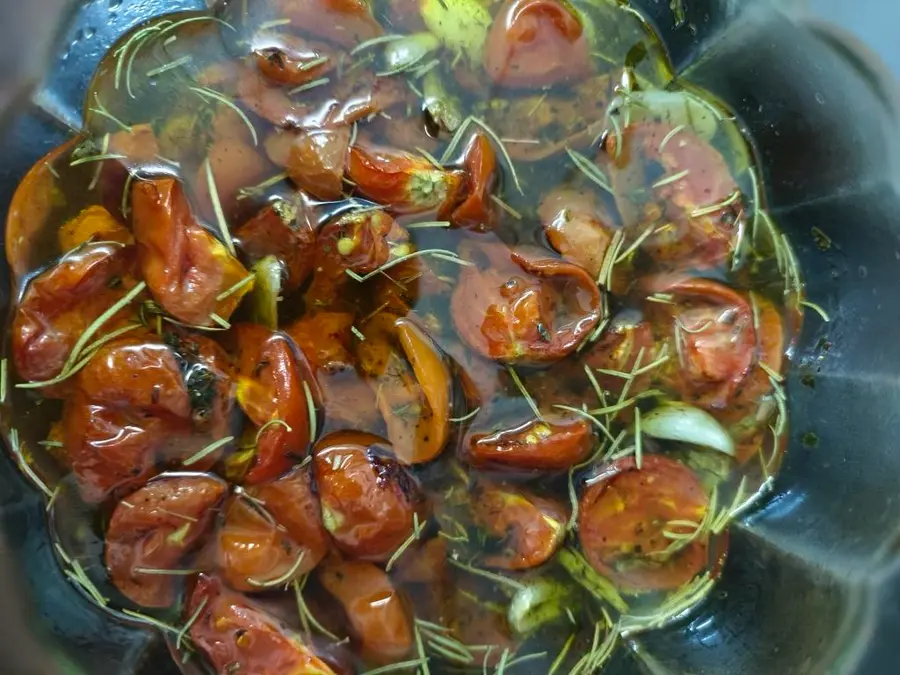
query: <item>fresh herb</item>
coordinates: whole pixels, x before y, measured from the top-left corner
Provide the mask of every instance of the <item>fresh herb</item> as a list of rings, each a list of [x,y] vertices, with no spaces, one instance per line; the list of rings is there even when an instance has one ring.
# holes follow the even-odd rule
[[[425,250],[416,251],[393,259],[368,274],[361,276],[349,269],[344,270],[346,274],[358,282],[364,282],[376,276],[401,263],[413,258],[425,255],[435,257],[462,265],[471,265],[467,261],[461,260],[455,252],[449,250],[439,249],[423,249]]]
[[[236,113],[249,130],[253,139],[254,145],[258,145],[258,136],[255,127],[241,108],[236,105],[233,101],[223,94],[207,87],[191,87],[190,89],[205,101],[209,102],[212,100],[219,102],[229,108]]]
[[[4,404],[6,403],[8,387],[8,359],[3,357],[0,361],[0,404]]]
[[[372,38],[361,43],[349,52],[351,56],[353,56],[365,50],[377,45],[405,38],[409,36],[398,34],[389,34]]]
[[[625,260],[640,247],[649,236],[651,236],[656,228],[655,224],[647,227],[641,234],[627,249],[616,257],[613,264],[617,264]]]
[[[267,179],[256,185],[239,189],[237,195],[237,200],[241,200],[264,193],[267,189],[274,186],[288,178],[287,173],[282,172]]]
[[[620,619],[621,635],[626,638],[644,631],[661,627],[672,621],[677,619],[700,603],[708,595],[715,583],[715,579],[708,573],[704,573],[686,584],[675,592],[666,597],[659,607],[652,613],[623,615]]]
[[[43,480],[38,475],[31,466],[20,443],[18,431],[14,428],[10,428],[8,434],[8,440],[11,451],[15,458],[17,463],[21,469],[37,488],[39,488],[48,498],[52,498],[54,494]]]
[[[177,636],[181,631],[181,629],[144,614],[127,609],[123,609],[122,613],[127,616],[160,629],[165,632],[173,634]]]
[[[404,226],[407,230],[414,229],[450,228],[451,224],[447,221],[425,221],[427,222],[412,223]]]
[[[300,568],[305,557],[306,551],[302,550],[298,555],[296,560],[288,571],[275,579],[263,581],[259,581],[248,577],[247,582],[254,587],[263,588],[271,588],[279,586],[283,584],[288,584]]]
[[[610,194],[614,194],[607,178],[593,162],[582,154],[568,147],[566,151],[571,160],[582,173],[591,181]]]
[[[254,275],[250,274],[239,281],[224,291],[218,294],[216,298],[216,302],[221,302],[241,290],[246,286],[254,281]]]
[[[681,124],[671,130],[663,139],[660,144],[658,151],[661,155],[662,154],[669,142],[678,134],[685,130],[688,126]]]
[[[595,626],[591,649],[585,654],[581,658],[569,672],[569,675],[590,675],[599,671],[612,655],[620,635],[618,626],[611,626],[598,621]],[[604,641],[600,642],[600,634],[605,627],[607,631]]]
[[[463,563],[449,556],[447,559],[451,565],[471,574],[492,581],[500,586],[510,589],[514,591],[519,591],[525,588],[524,584],[511,578]]]
[[[212,168],[209,157],[204,160],[204,167],[208,189],[222,240],[231,255],[236,257],[236,251],[222,207]]]
[[[806,300],[802,300],[798,303],[802,306],[810,309],[816,312],[825,323],[830,322],[830,317],[828,313],[819,305],[813,302]]]
[[[94,92],[95,107],[91,107],[89,110],[94,113],[99,115],[113,122],[123,131],[129,133],[133,133],[133,128],[123,122],[111,113],[109,111],[104,104],[100,101],[98,93]]]
[[[557,554],[556,559],[575,582],[579,584],[600,602],[607,604],[621,612],[628,612],[628,605],[611,582],[596,571],[580,553],[568,548],[563,548]]]
[[[229,436],[212,443],[202,449],[182,462],[182,466],[189,466],[198,462],[219,449],[227,445],[235,440],[233,436]]]
[[[689,168],[667,177],[665,177],[652,184],[651,188],[657,189],[672,184],[681,180],[688,176],[690,172]]]
[[[321,634],[336,642],[340,639],[324,627],[315,617],[306,603],[302,593],[309,578],[308,574],[303,576],[301,582],[295,579],[292,584],[301,620],[306,629],[306,633],[309,634],[309,626],[311,626]]]
[[[740,190],[735,190],[732,194],[721,202],[697,209],[693,210],[690,214],[690,217],[697,218],[720,211],[730,206],[735,203],[741,198],[741,194]]]
[[[543,417],[536,403],[525,387],[518,374],[512,366],[507,366],[507,370],[514,384],[519,391],[523,398],[531,409],[538,420],[543,420]]]
[[[642,469],[643,446],[641,428],[641,413],[640,408],[636,407],[634,411],[634,428],[635,450],[635,465],[638,470]]]
[[[517,220],[522,220],[522,214],[517,211],[510,206],[496,195],[490,195],[490,199],[502,209],[510,215]]]
[[[193,57],[189,55],[185,55],[173,61],[153,69],[147,72],[147,77],[154,77],[178,68],[188,64],[193,60]]]
[[[389,572],[396,563],[402,556],[420,537],[424,529],[424,524],[420,523],[418,513],[413,512],[413,530],[409,536],[397,549],[390,557],[385,566],[385,571]]]
[[[205,608],[208,602],[208,598],[202,598],[204,599],[185,624],[179,631],[176,637],[176,650],[180,650],[182,644],[192,627],[196,622]]]
[[[453,418],[449,418],[448,422],[449,421],[453,423],[462,423],[467,421],[475,417],[480,411],[481,407],[479,406],[470,412],[465,415],[461,417]]]
[[[308,82],[289,90],[288,94],[293,95],[307,91],[327,84],[331,81],[329,77],[323,77],[312,81]]]

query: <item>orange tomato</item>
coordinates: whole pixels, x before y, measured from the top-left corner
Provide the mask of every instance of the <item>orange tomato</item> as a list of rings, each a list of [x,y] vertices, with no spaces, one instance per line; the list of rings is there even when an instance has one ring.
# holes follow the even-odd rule
[[[479,432],[470,433],[466,439],[466,458],[472,465],[516,468],[517,469],[555,471],[564,470],[584,460],[589,454],[596,439],[589,422],[581,418],[556,416],[544,420],[532,419],[516,426],[489,433]]]
[[[114,509],[106,534],[105,561],[113,583],[130,600],[143,607],[168,607],[175,601],[176,577],[163,574],[168,570],[175,570],[210,528],[216,507],[228,488],[223,481],[203,474],[179,475],[158,477],[119,502]]]
[[[351,130],[347,125],[332,128],[277,132],[270,134],[266,141],[267,151],[272,161],[286,168],[289,177],[299,187],[320,200],[334,200],[340,198],[344,191],[343,177],[348,158],[348,153]]]
[[[502,86],[537,88],[587,76],[591,69],[590,48],[579,17],[574,16],[568,4],[557,0],[506,0],[494,20],[487,40],[484,63],[486,72],[495,83]]]
[[[463,163],[465,170],[464,200],[454,208],[449,219],[455,226],[476,231],[490,231],[495,224],[498,216],[498,207],[490,198],[497,181],[497,161],[494,149],[486,135],[480,132],[472,137],[463,154]]]
[[[134,240],[129,230],[119,223],[104,206],[94,205],[84,209],[74,218],[65,223],[58,232],[59,247],[61,251],[71,251],[79,245],[93,241],[112,241],[127,245],[133,244]]]

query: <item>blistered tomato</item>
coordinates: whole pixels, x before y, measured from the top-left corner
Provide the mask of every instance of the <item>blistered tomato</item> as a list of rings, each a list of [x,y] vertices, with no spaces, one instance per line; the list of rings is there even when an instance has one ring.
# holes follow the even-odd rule
[[[257,67],[267,78],[276,83],[284,85],[299,86],[322,77],[337,67],[338,57],[337,51],[319,42],[307,40],[301,37],[282,33],[263,32],[254,36],[253,55]]]
[[[458,227],[478,231],[489,231],[496,223],[498,206],[490,199],[498,178],[496,154],[487,136],[481,132],[472,137],[463,154],[463,164],[465,171],[465,183],[463,189],[464,200],[452,210],[449,220]]]
[[[475,431],[467,437],[466,459],[473,465],[506,467],[529,470],[564,470],[582,461],[588,456],[595,440],[595,436],[589,422],[579,417],[557,417],[545,419],[533,419],[513,427],[489,433]]]
[[[340,198],[344,191],[343,178],[348,159],[348,154],[351,131],[349,126],[343,126],[291,131],[275,131],[266,138],[266,149],[270,159],[277,164],[286,168],[286,172],[296,185],[318,199],[325,200],[334,200]]]
[[[594,279],[598,279],[613,235],[613,219],[606,209],[589,193],[567,188],[561,188],[553,191],[544,197],[538,210],[547,238],[552,247],[568,260],[582,266]]]

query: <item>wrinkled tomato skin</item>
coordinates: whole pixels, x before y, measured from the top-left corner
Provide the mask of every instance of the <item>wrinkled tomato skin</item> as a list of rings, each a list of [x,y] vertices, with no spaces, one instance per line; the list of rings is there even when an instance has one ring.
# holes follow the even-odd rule
[[[256,324],[239,324],[233,327],[233,338],[237,346],[236,358],[238,378],[237,400],[239,404],[254,426],[259,429],[273,420],[281,420],[279,424],[272,424],[258,434],[255,462],[243,479],[248,485],[272,480],[285,473],[293,463],[292,457],[301,458],[307,452],[310,441],[310,426],[307,399],[303,384],[305,380],[313,396],[318,393],[305,358],[290,338],[284,333],[270,331]]]
[[[432,211],[443,213],[455,202],[463,183],[462,172],[438,168],[425,158],[402,151],[358,141],[350,150],[347,174],[362,195],[379,203],[389,205],[394,213],[422,213]]]
[[[179,564],[211,527],[213,515],[227,488],[223,481],[201,474],[158,477],[120,502],[114,510],[107,529],[105,559],[111,578],[118,590],[135,603],[144,607],[168,607],[175,601],[176,577],[159,574],[142,574],[139,569],[160,570],[177,570]]]
[[[494,20],[487,40],[485,56],[485,70],[494,83],[502,86],[538,88],[586,76],[590,71],[589,45],[580,22],[563,3],[557,0],[507,0]]]
[[[487,136],[481,132],[472,137],[463,155],[463,164],[465,171],[464,200],[454,208],[450,216],[451,223],[457,227],[478,232],[491,231],[498,220],[498,206],[490,199],[497,180],[497,161],[496,154]]]
[[[226,319],[231,315],[248,287],[233,293],[221,301],[216,300],[218,295],[246,277],[249,273],[227,250],[224,245],[198,224],[180,185],[172,179],[160,179],[151,181],[136,181],[132,188],[133,228],[138,247],[138,257],[141,273],[156,301],[177,319],[193,325],[210,326],[215,322],[210,318],[213,312]]]
[[[183,619],[185,623],[196,614],[196,618],[189,631],[191,641],[212,666],[217,675],[229,675],[236,672],[258,675],[335,675],[334,671],[324,662],[314,655],[297,637],[287,632],[274,617],[254,605],[241,594],[225,589],[220,579],[200,574],[185,606]]]
[[[289,534],[278,527],[279,523],[270,520],[248,500],[239,496],[231,496],[224,509],[224,519],[217,533],[215,545],[215,554],[218,571],[231,587],[242,592],[263,592],[275,588],[271,581],[280,581],[279,586],[284,586],[313,568],[315,564],[307,549],[296,542]],[[298,567],[299,556],[303,556]]]
[[[284,153],[283,162],[278,162],[285,167],[288,175],[297,186],[320,200],[335,200],[341,198],[344,192],[343,178],[348,159],[351,131],[349,126],[339,126],[332,128],[303,130],[272,136],[267,141],[270,153]],[[287,145],[284,149],[275,149],[274,143]]]
[[[505,550],[500,554],[485,556],[484,561],[486,565],[503,569],[518,570],[534,568],[549,560],[563,543],[568,515],[564,506],[556,501],[538,496],[524,490],[481,483],[473,498],[474,521],[491,536],[505,540]]]
[[[597,381],[602,389],[616,395],[622,391],[626,381],[619,376],[596,372],[599,369],[630,373],[652,363],[658,354],[652,325],[638,316],[623,315],[615,317],[599,339],[585,350],[584,363],[594,370]],[[654,375],[652,371],[637,376],[630,381],[629,392],[632,396],[648,389]],[[640,354],[640,365],[637,360]]]
[[[281,202],[266,206],[253,217],[236,230],[234,234],[248,261],[252,264],[269,255],[275,255],[284,266],[283,291],[290,292],[297,290],[308,278],[312,273],[317,229],[313,215],[308,207],[301,202],[292,203]]]
[[[354,321],[353,313],[321,311],[313,314],[308,313],[287,327],[286,332],[297,344],[309,360],[312,367],[317,370],[341,369],[352,365],[353,359],[350,349],[352,338],[351,328]]]
[[[54,377],[60,373],[76,342],[91,323],[125,294],[124,288],[112,287],[116,280],[130,274],[133,268],[134,249],[110,244],[88,244],[84,248],[65,257],[57,264],[31,281],[16,309],[12,330],[12,358],[18,374],[26,380],[43,381]],[[115,329],[131,314],[131,309],[126,309],[104,325],[104,329]]]
[[[613,236],[613,218],[602,205],[598,204],[592,194],[568,188],[560,188],[549,193],[542,201],[538,211],[547,238],[551,246],[567,260],[581,266],[595,279],[599,277],[606,253]]]
[[[605,161],[610,164],[611,182],[624,225],[637,237],[656,222],[664,223],[642,244],[642,249],[656,260],[674,267],[710,268],[724,262],[732,253],[734,240],[743,224],[744,204],[737,185],[723,156],[711,145],[688,129],[677,129],[664,123],[638,123],[629,127],[625,133],[621,154],[615,160],[616,148],[615,141],[607,144]],[[681,179],[653,188],[646,200],[632,200],[633,189],[645,188],[647,168],[661,165],[664,178],[688,171]],[[710,211],[710,207],[726,202],[726,206]],[[664,146],[663,142],[670,133],[675,133]]]
[[[648,559],[647,555],[660,554],[668,548],[672,541],[662,534],[670,520],[689,520],[700,523],[705,515],[708,500],[698,479],[692,470],[676,461],[660,455],[645,455],[639,470],[633,457],[627,457],[606,466],[593,480],[579,501],[578,537],[582,548],[590,564],[624,590],[635,593],[672,590],[680,587],[702,571],[708,560],[708,534],[698,537],[666,560],[659,562]]]
[[[410,474],[392,457],[375,453],[391,447],[385,440],[371,434],[348,431],[329,434],[317,442],[313,463],[322,509],[323,522],[340,550],[352,557],[379,562],[386,561],[409,536],[414,526],[414,515],[419,511],[421,499],[418,486]]]
[[[482,356],[507,364],[539,364],[557,361],[572,353],[592,332],[601,318],[601,294],[596,284],[582,267],[563,261],[546,258],[530,258],[515,252],[493,253],[497,261],[488,269],[465,267],[451,300],[451,312],[456,329],[467,344]]]
[[[668,384],[689,402],[709,409],[724,410],[733,399],[754,365],[757,353],[757,336],[753,324],[753,311],[747,296],[713,280],[692,278],[667,282],[663,277],[651,282],[654,288],[665,288],[667,293],[671,293],[675,304],[655,311],[667,314],[672,340],[678,342],[673,350],[678,356],[668,370]]]
[[[124,245],[130,245],[135,243],[130,231],[117,221],[104,206],[93,205],[84,209],[74,218],[65,223],[58,231],[58,239],[60,251],[68,252],[83,244],[93,241],[104,242],[114,241]]]
[[[582,461],[589,455],[596,438],[588,421],[578,418],[557,418],[545,420],[532,419],[522,424],[491,433],[473,433],[468,436],[465,457],[472,466],[494,466],[528,470],[556,471],[565,470]]]
[[[330,562],[320,570],[318,577],[322,585],[343,607],[355,635],[361,645],[364,657],[377,663],[386,664],[402,660],[411,651],[413,638],[410,616],[401,597],[395,589],[386,573],[371,563],[359,561]]]
[[[253,47],[253,58],[259,71],[272,82],[282,85],[299,86],[320,78],[324,76],[335,68],[339,59],[336,51],[319,42],[307,40],[301,37],[280,33],[259,36]]]

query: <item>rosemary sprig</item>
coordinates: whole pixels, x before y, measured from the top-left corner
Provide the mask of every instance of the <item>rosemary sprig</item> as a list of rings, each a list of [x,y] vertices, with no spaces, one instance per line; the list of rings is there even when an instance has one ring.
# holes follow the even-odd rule
[[[360,276],[349,269],[344,270],[346,274],[358,282],[365,282],[372,278],[381,274],[391,268],[412,258],[426,255],[433,256],[439,256],[443,259],[452,262],[463,265],[471,265],[467,261],[461,260],[455,252],[443,249],[423,249],[393,259],[368,274]]]
[[[208,602],[208,598],[202,598],[204,599],[185,624],[179,631],[176,637],[176,650],[180,650],[182,643],[192,627],[196,622],[205,608]]]
[[[614,194],[607,178],[595,164],[583,154],[569,148],[566,151],[568,155],[577,168],[591,181],[610,194]]]
[[[685,169],[685,170],[659,180],[652,184],[651,188],[657,189],[677,182],[687,177],[690,173],[690,169]]]
[[[224,244],[232,256],[236,256],[236,251],[229,227],[223,211],[211,164],[208,155],[204,162],[204,167],[208,189],[216,217],[217,224]]]
[[[457,560],[452,557],[447,557],[448,562],[455,567],[475,576],[479,576],[488,580],[492,581],[500,586],[506,587],[514,591],[520,591],[526,589],[523,584],[513,579],[479,568],[474,567]]]
[[[304,625],[309,624],[323,635],[337,642],[339,638],[324,627],[315,617],[308,607],[303,597],[302,593],[308,580],[308,574],[303,576],[302,581],[294,580],[292,583],[299,614]]]
[[[8,359],[3,357],[0,361],[0,404],[4,404],[6,403],[8,388]]]
[[[568,655],[573,645],[577,635],[573,633],[573,634],[569,636],[558,654],[552,663],[547,675],[556,675],[556,674],[565,662]]]
[[[317,412],[315,402],[309,385],[304,379],[303,383],[304,393],[306,399],[309,424],[309,431],[310,439],[315,440],[317,436]]]
[[[819,305],[815,303],[808,300],[801,300],[798,304],[802,306],[810,309],[816,312],[825,323],[830,322],[830,317],[828,313]]]
[[[690,217],[697,218],[717,212],[735,203],[741,198],[741,194],[740,190],[735,190],[729,197],[715,204],[693,210],[690,214]]]
[[[19,467],[26,475],[36,487],[40,489],[48,498],[53,498],[54,493],[32,468],[25,455],[21,446],[18,432],[16,428],[10,428],[8,434],[8,439],[11,451],[14,456]]]
[[[329,77],[322,77],[300,85],[288,91],[288,95],[293,95],[307,91],[327,84],[331,81]]]
[[[523,398],[531,409],[537,419],[543,421],[543,417],[536,403],[525,387],[518,374],[512,366],[507,366],[507,370],[514,384],[519,391]]]
[[[235,440],[233,436],[229,436],[212,443],[202,449],[182,462],[182,466],[189,466],[198,462],[222,447],[234,441]]]
[[[193,57],[189,55],[185,55],[173,61],[162,65],[147,72],[147,77],[155,77],[188,64],[193,61]]]
[[[390,557],[385,567],[385,571],[390,572],[394,565],[402,556],[420,537],[425,525],[420,523],[418,513],[413,512],[413,529],[411,533],[408,537],[397,549]]]
[[[656,228],[656,224],[654,224],[647,227],[631,245],[623,252],[616,257],[613,263],[614,265],[619,263],[626,259],[640,247],[649,236],[651,236]]]
[[[253,186],[242,188],[237,192],[237,200],[242,200],[252,196],[255,196],[264,192],[269,188],[274,186],[288,178],[287,173],[283,172],[271,177]]]
[[[664,137],[659,146],[658,152],[661,154],[665,149],[668,144],[676,135],[685,130],[688,126],[681,124],[674,128]]]
[[[350,55],[353,56],[365,50],[377,45],[406,38],[408,36],[400,34],[390,34],[372,38],[359,44],[350,51]]]
[[[591,649],[580,659],[570,671],[568,675],[590,675],[599,671],[612,655],[620,635],[618,626],[607,627],[607,635],[601,643],[600,634],[603,627],[603,622],[597,622],[595,626]]]
[[[289,570],[275,579],[261,581],[248,577],[247,582],[254,587],[263,588],[271,588],[279,586],[283,584],[287,585],[292,579],[302,564],[305,557],[306,551],[302,549]]]
[[[627,614],[620,617],[621,635],[626,638],[643,631],[661,627],[672,621],[677,619],[697,605],[705,599],[715,584],[715,579],[708,573],[704,573],[683,586],[677,591],[669,595],[654,612],[643,614]]]
[[[490,199],[496,204],[504,211],[517,220],[522,220],[523,217],[522,214],[509,205],[496,195],[490,195]]]
[[[599,601],[607,604],[621,612],[628,612],[628,605],[610,581],[603,577],[591,567],[587,560],[580,553],[568,548],[563,548],[557,554],[556,559],[569,574],[574,581],[580,585]]]

